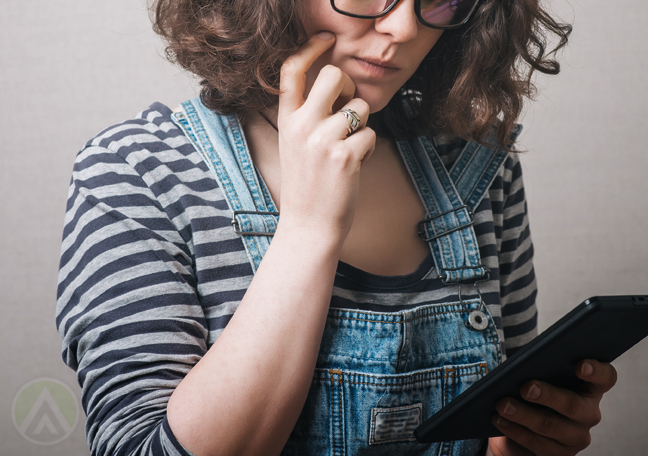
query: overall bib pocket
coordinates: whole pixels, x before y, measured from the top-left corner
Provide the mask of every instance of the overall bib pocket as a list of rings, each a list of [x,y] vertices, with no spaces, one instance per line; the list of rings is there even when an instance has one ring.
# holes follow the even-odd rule
[[[472,455],[477,453],[481,440],[424,444],[415,441],[412,431],[425,420],[489,372],[498,362],[498,342],[494,330],[477,331],[466,326],[469,313],[480,304],[473,303],[430,305],[402,312],[384,313],[330,309],[316,370],[305,406],[282,455],[380,456],[395,455]]]
[[[414,429],[453,398],[465,390],[488,372],[486,362],[442,367],[395,375],[381,375],[347,371],[340,369],[317,369],[314,378],[306,405],[289,441],[282,454],[286,455],[381,456],[406,454],[411,455],[427,455],[474,454],[479,447],[481,441],[472,441],[425,444],[417,443],[413,436]],[[455,444],[462,448],[453,448]]]

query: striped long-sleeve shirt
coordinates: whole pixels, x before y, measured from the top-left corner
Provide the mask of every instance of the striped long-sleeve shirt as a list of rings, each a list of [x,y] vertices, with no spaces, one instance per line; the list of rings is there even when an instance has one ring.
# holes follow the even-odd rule
[[[63,360],[77,372],[87,416],[86,435],[93,455],[188,455],[173,435],[166,420],[166,405],[175,387],[217,339],[240,303],[253,276],[243,244],[231,227],[231,212],[217,183],[193,145],[172,122],[170,108],[156,103],[133,119],[108,128],[89,141],[77,157],[70,187],[63,236],[58,288],[57,325],[63,341]],[[532,261],[533,255],[519,157],[511,153],[475,215],[475,229],[483,262],[491,271],[491,281],[480,289],[509,355],[536,336],[536,287]],[[330,306],[378,311],[394,311],[432,303],[458,300],[458,286],[443,286],[436,274],[432,257],[428,256],[411,275],[388,277],[370,274],[343,263],[339,263]],[[459,154],[464,142],[440,137],[434,139],[444,163],[449,166]],[[463,287],[463,296],[475,295],[473,287]]]

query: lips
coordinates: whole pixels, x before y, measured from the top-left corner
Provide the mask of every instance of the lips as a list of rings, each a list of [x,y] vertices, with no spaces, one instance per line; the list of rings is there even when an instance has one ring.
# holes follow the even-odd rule
[[[366,73],[371,76],[377,77],[381,77],[389,75],[395,73],[400,69],[392,63],[388,61],[383,61],[375,59],[354,57],[354,59],[364,71]]]
[[[382,61],[377,59],[367,58],[362,58],[358,57],[355,59],[365,62],[369,64],[386,68],[391,69],[398,69],[398,67],[394,65],[389,61]]]

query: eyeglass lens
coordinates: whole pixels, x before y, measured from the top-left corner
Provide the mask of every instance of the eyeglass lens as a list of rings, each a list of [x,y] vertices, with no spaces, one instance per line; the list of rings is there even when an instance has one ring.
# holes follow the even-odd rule
[[[427,23],[434,26],[451,26],[463,23],[474,7],[477,0],[420,0],[420,17]],[[368,17],[376,17],[391,7],[398,0],[334,0],[335,7],[341,11],[355,16]]]

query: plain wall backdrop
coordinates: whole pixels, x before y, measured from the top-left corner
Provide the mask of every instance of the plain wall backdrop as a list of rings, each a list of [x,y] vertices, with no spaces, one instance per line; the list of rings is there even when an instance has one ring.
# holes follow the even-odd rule
[[[51,401],[38,396],[38,379],[49,378],[67,386],[80,404],[80,391],[73,372],[62,363],[54,319],[58,258],[67,191],[74,157],[83,144],[103,128],[134,115],[156,100],[172,107],[195,95],[196,82],[161,58],[163,47],[151,31],[144,0],[2,0],[0,7],[0,191],[0,314],[0,456],[88,455],[83,432],[82,409],[64,391],[50,385]],[[599,294],[648,294],[646,230],[648,226],[648,156],[643,149],[648,142],[648,90],[644,79],[648,70],[646,21],[648,5],[638,0],[571,2],[559,1],[552,8],[575,27],[569,47],[561,56],[564,71],[556,78],[538,78],[540,93],[535,104],[528,104],[522,122],[525,127],[520,143],[526,150],[523,160],[539,284],[540,326],[544,329],[585,298]],[[603,422],[593,431],[593,443],[584,456],[648,455],[648,435],[645,431],[648,405],[648,341],[644,340],[615,363],[620,377],[616,388],[603,399]],[[43,445],[44,440],[55,441],[57,436],[64,439],[57,444]],[[49,413],[37,408],[35,404],[50,406]],[[75,409],[80,418],[74,423]]]

